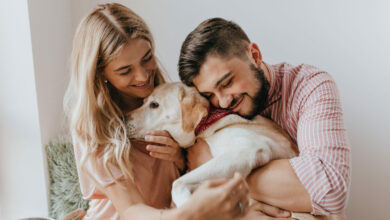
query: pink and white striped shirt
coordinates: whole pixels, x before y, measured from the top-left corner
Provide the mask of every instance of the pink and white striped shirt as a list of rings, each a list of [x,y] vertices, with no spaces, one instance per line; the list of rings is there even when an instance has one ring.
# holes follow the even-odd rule
[[[270,75],[269,106],[260,114],[271,119],[284,129],[298,145],[300,153],[298,157],[289,160],[298,177],[310,194],[313,210],[312,214],[319,215],[338,214],[341,219],[347,219],[344,212],[350,183],[350,149],[343,121],[343,115],[337,87],[331,76],[327,73],[309,65],[292,66],[286,63],[274,65],[267,65]]]

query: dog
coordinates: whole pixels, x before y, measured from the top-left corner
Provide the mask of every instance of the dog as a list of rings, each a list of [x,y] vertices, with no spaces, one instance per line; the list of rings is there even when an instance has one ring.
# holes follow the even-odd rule
[[[297,146],[292,142],[287,134],[273,122],[261,116],[257,116],[252,120],[245,119],[235,114],[231,114],[222,118],[213,124],[198,136],[208,142],[213,159],[175,180],[172,187],[172,199],[177,207],[181,207],[189,198],[194,190],[205,180],[219,178],[230,178],[238,171],[243,177],[247,177],[252,169],[265,165],[271,160],[294,157],[298,155]],[[180,82],[163,84],[155,88],[151,95],[144,100],[144,105],[126,115],[127,125],[132,138],[143,139],[149,130],[167,130],[183,149],[192,146],[196,140],[195,129],[199,123],[208,113],[209,103],[195,88],[187,86]]]

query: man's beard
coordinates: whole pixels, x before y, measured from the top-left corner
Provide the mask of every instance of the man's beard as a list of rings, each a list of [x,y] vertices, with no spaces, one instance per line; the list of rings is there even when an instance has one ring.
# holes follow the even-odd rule
[[[260,68],[257,67],[253,64],[251,64],[250,67],[252,71],[258,82],[260,88],[258,90],[255,95],[251,100],[253,105],[253,107],[248,114],[242,116],[248,119],[252,119],[256,116],[260,114],[266,107],[268,100],[268,95],[269,87],[270,87],[269,83],[265,77],[264,71]],[[238,99],[237,100],[233,100],[232,104],[235,104]],[[247,93],[243,95],[249,95]]]

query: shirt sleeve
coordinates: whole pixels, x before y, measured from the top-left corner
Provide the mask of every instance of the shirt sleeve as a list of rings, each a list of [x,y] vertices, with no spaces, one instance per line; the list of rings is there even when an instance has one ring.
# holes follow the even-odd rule
[[[319,215],[323,215],[336,214],[342,212],[345,207],[350,183],[350,151],[349,144],[343,122],[343,115],[337,87],[330,75],[326,73],[321,73],[310,76],[300,94],[304,94],[298,99],[299,103],[299,116],[297,128],[297,142],[300,152],[298,157],[289,160],[298,177],[305,187],[310,195],[313,208],[312,214]]]

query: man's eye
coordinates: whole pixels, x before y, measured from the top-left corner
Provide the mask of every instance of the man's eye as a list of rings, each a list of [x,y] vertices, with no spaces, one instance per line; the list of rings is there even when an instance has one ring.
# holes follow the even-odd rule
[[[205,95],[203,96],[207,99],[211,99],[213,96],[213,94],[208,94],[210,95]]]
[[[226,83],[222,85],[222,88],[226,88],[230,86],[232,82],[232,77],[231,79],[226,82]]]
[[[155,109],[159,107],[159,104],[156,102],[151,102],[149,106],[150,108]]]

